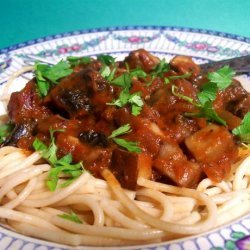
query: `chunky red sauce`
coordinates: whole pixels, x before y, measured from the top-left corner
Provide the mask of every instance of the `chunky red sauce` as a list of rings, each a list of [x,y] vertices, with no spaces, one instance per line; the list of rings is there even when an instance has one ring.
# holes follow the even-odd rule
[[[250,108],[250,96],[236,80],[224,92],[219,92],[213,105],[218,114],[227,122],[227,126],[207,122],[205,118],[194,118],[186,116],[185,113],[195,112],[197,108],[190,103],[174,95],[171,90],[173,84],[178,87],[178,92],[195,100],[201,86],[206,80],[206,76],[200,76],[200,68],[189,57],[179,56],[172,59],[170,63],[170,69],[161,76],[152,77],[151,73],[159,63],[159,59],[143,49],[131,52],[123,62],[118,62],[113,66],[117,67],[115,78],[123,74],[126,70],[139,68],[148,73],[147,77],[133,77],[130,93],[140,91],[144,103],[141,113],[137,116],[131,115],[131,109],[129,105],[121,108],[107,104],[118,98],[122,88],[111,84],[100,73],[102,65],[100,61],[94,59],[89,63],[76,66],[72,74],[60,80],[59,84],[54,86],[44,99],[39,96],[36,85],[36,79],[31,80],[22,91],[12,93],[8,106],[8,114],[11,120],[15,125],[15,129],[2,145],[16,145],[21,148],[32,150],[32,143],[36,137],[49,144],[49,129],[63,129],[63,132],[56,132],[55,134],[59,157],[71,152],[75,162],[83,161],[85,167],[95,176],[100,177],[100,170],[104,168],[110,168],[123,186],[130,189],[135,189],[138,176],[143,176],[150,179],[185,187],[193,187],[203,178],[207,176],[214,181],[218,182],[227,177],[232,164],[237,160],[238,147],[230,131],[240,124],[242,118]],[[139,153],[128,152],[116,144],[107,137],[117,128],[129,122],[133,132],[120,136],[124,139],[137,142],[143,152]],[[182,75],[187,73],[191,73],[187,78],[173,79],[167,85],[164,81],[165,77]]]

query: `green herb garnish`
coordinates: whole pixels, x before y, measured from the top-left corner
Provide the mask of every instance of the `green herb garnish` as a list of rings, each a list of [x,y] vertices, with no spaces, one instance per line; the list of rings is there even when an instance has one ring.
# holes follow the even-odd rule
[[[91,58],[89,57],[81,57],[69,56],[68,55],[67,60],[70,64],[72,68],[73,67],[77,66],[81,64],[89,64],[91,62]]]
[[[138,147],[138,143],[136,142],[128,141],[124,139],[118,138],[115,137],[125,134],[126,134],[132,131],[130,126],[129,124],[125,124],[112,132],[112,134],[107,138],[111,139],[117,144],[122,147],[126,148],[129,152],[133,152],[140,153],[141,151],[142,150]]]
[[[199,107],[199,104],[194,101],[193,98],[186,96],[175,91],[178,89],[177,86],[173,85],[172,86],[171,90],[173,95],[190,103],[197,107]]]
[[[141,93],[139,92],[135,92],[137,93],[130,94],[129,90],[132,84],[132,81],[129,73],[125,72],[125,73],[113,80],[111,83],[118,86],[123,87],[123,89],[120,93],[118,99],[115,100],[111,103],[107,103],[107,105],[114,105],[118,107],[122,107],[128,104],[131,105],[132,114],[135,116],[139,115],[141,111],[144,104],[142,99],[141,97]]]
[[[141,93],[139,92],[135,92],[137,93],[130,94],[128,88],[126,88],[122,90],[117,100],[115,100],[111,103],[106,103],[109,105],[114,105],[118,107],[123,107],[128,104],[132,105],[131,106],[131,113],[135,116],[139,115],[141,111],[144,104],[142,99],[141,97]]]
[[[0,143],[1,143],[9,136],[12,131],[14,126],[12,125],[14,124],[8,123],[6,124],[4,124],[0,125]]]
[[[38,91],[41,97],[42,96],[43,97],[47,95],[49,91],[53,84],[58,84],[58,80],[71,74],[73,71],[70,67],[69,63],[65,61],[61,61],[55,65],[51,66],[45,64],[35,63],[35,74],[37,82]]]
[[[158,77],[163,77],[163,74],[169,71],[170,70],[170,66],[169,63],[166,63],[165,59],[162,59],[159,64],[156,65],[151,73],[152,78],[153,77],[160,76]]]
[[[130,77],[133,78],[131,77],[143,78],[147,77],[147,73],[141,69],[137,68],[138,69],[134,69],[129,72]]]
[[[214,109],[212,105],[212,101],[208,98],[210,97],[205,98],[208,100],[204,101],[205,97],[203,96],[202,102],[195,102],[192,98],[181,94],[176,92],[177,87],[174,85],[172,85],[172,94],[190,103],[199,109],[199,112],[197,113],[185,113],[186,116],[196,117],[200,118],[203,117],[207,119],[209,121],[214,121],[225,126],[226,126],[226,122],[221,118],[218,115]]]
[[[103,76],[106,80],[107,76],[108,78],[111,72],[110,67],[106,65],[105,65],[101,68],[100,73],[102,76],[102,78]]]
[[[63,157],[59,159],[58,160],[56,155],[57,151],[57,147],[55,143],[54,133],[57,132],[62,132],[62,130],[50,130],[50,140],[51,138],[50,145],[47,147],[40,139],[36,138],[33,143],[34,150],[40,152],[40,153],[44,159],[48,161],[51,165],[52,167],[48,174],[47,182],[46,183],[48,187],[51,191],[55,190],[57,186],[60,174],[64,173],[65,174],[69,176],[68,180],[67,180],[60,186],[63,187],[67,186],[71,183],[83,173],[84,169],[82,163],[72,164],[72,155],[68,154]]]
[[[141,92],[136,92],[129,96],[128,103],[131,105],[132,111],[131,110],[132,115],[136,116],[140,114],[141,111],[144,104],[142,99],[141,96]]]
[[[112,139],[118,136],[132,132],[130,125],[131,124],[126,124],[113,131],[109,137],[108,138]]]
[[[125,73],[114,79],[111,83],[118,86],[125,88],[129,88],[128,89],[131,87],[132,81],[130,76],[129,73],[125,72]]]
[[[225,126],[227,125],[225,121],[220,117],[219,116],[214,109],[212,105],[212,102],[206,101],[208,102],[206,102],[200,106],[198,106],[199,110],[199,113],[185,113],[186,116],[201,118],[203,117],[207,119],[207,121],[212,121],[216,122]]]
[[[97,58],[100,62],[101,60],[101,63],[108,66],[116,64],[115,63],[115,58],[109,55],[98,55]]]
[[[250,112],[248,112],[244,117],[240,125],[232,130],[232,133],[240,138],[241,141],[246,143],[250,144]]]
[[[57,216],[66,220],[72,221],[79,224],[82,224],[82,222],[78,216],[73,212],[70,213],[72,214],[65,214],[67,213],[63,214],[60,214]]]
[[[147,84],[147,86],[150,86],[151,85],[153,81],[157,76],[162,78],[164,77],[164,73],[168,72],[170,69],[170,64],[168,63],[166,63],[165,59],[162,59],[159,64],[158,64],[155,66],[150,74],[151,75],[151,79]],[[167,84],[169,83],[169,80],[164,80],[164,83]]]
[[[109,66],[105,65],[104,64],[100,71],[100,73],[104,79],[105,78],[107,81],[111,82],[113,81],[115,73],[117,69],[117,67],[115,67],[111,70]]]
[[[210,82],[205,84],[204,84],[201,89],[201,92],[198,93],[197,96],[201,104],[205,104],[207,102],[213,102],[216,98],[217,93],[218,89],[217,84],[212,82]]]
[[[217,84],[218,89],[222,90],[227,88],[232,82],[233,78],[235,74],[235,73],[229,66],[225,66],[214,72],[208,73],[208,79],[212,82]]]
[[[181,79],[185,79],[191,76],[191,73],[186,73],[182,75],[170,76],[167,78],[171,80]]]
[[[164,83],[166,84],[170,83],[170,80],[183,79],[187,78],[191,76],[191,73],[184,73],[186,74],[174,76],[164,77]]]
[[[129,152],[141,153],[141,149],[138,147],[138,143],[136,142],[128,141],[124,139],[118,138],[116,138],[112,139],[116,142],[115,143],[122,147],[126,148]]]
[[[199,101],[198,103],[196,102],[191,98],[178,93],[176,93],[176,86],[172,85],[172,93],[176,96],[191,103],[199,109],[199,113],[186,113],[186,115],[194,117],[203,117],[207,118],[208,121],[214,121],[225,126],[226,126],[226,122],[221,118],[218,115],[214,109],[212,105],[213,102],[216,98],[218,90],[222,90],[228,87],[232,82],[233,77],[236,73],[228,66],[224,66],[224,67],[214,72],[212,72],[208,74],[208,78],[210,81],[202,86],[201,90],[197,95]]]

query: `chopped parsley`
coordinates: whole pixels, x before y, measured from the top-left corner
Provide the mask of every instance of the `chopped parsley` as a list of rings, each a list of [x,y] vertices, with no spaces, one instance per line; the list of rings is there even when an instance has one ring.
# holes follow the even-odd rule
[[[164,77],[164,83],[166,84],[170,83],[170,80],[183,79],[187,78],[191,76],[191,73],[184,73],[186,74],[174,76]]]
[[[126,124],[113,131],[109,137],[107,137],[111,139],[116,137],[120,135],[126,134],[132,132],[130,125],[131,124]]]
[[[147,73],[141,69],[139,68],[135,69],[134,69],[129,72],[129,74],[131,78],[135,77],[139,78],[143,78],[147,77]]]
[[[106,103],[109,105],[114,105],[118,107],[123,107],[128,104],[131,106],[131,111],[132,115],[136,116],[140,114],[141,111],[144,104],[142,99],[141,96],[141,92],[137,92],[132,94],[129,93],[129,89],[127,88],[126,88],[121,91],[119,96],[117,100],[115,100],[111,103]]]
[[[126,134],[132,131],[130,126],[129,124],[125,124],[112,132],[112,134],[107,138],[111,139],[117,144],[122,147],[127,149],[129,152],[133,152],[140,153],[141,151],[141,150],[138,146],[138,142],[128,141],[124,139],[118,138],[115,137],[125,134]]]
[[[141,97],[141,93],[139,92],[135,92],[137,93],[130,94],[129,90],[132,84],[132,81],[130,76],[129,73],[125,72],[125,73],[113,80],[111,83],[118,86],[122,87],[123,89],[120,93],[118,99],[114,100],[110,103],[107,103],[107,105],[113,105],[121,108],[128,104],[131,106],[131,113],[135,116],[139,115],[141,111],[144,104],[142,99]]]
[[[101,76],[106,79],[108,76],[109,78],[109,76],[111,72],[110,67],[106,65],[105,65],[101,68],[100,72]]]
[[[232,82],[234,75],[235,77],[235,73],[229,66],[225,66],[214,72],[208,73],[208,80],[209,78],[210,82],[218,84],[217,85],[218,89],[222,90],[227,88]]]
[[[72,56],[68,56],[67,59],[68,62],[70,63],[71,67],[75,67],[81,64],[89,64],[91,62],[91,58],[86,56],[84,57],[78,57]]]
[[[114,142],[120,146],[125,148],[130,152],[141,153],[141,149],[138,147],[138,143],[136,142],[128,141],[124,139],[118,138],[113,138]]]
[[[198,93],[197,96],[200,102],[200,103],[204,105],[207,102],[213,102],[216,98],[218,88],[216,83],[210,82],[205,84],[204,84],[201,89],[201,92]]]
[[[191,76],[191,73],[186,73],[182,75],[170,76],[167,78],[171,80],[181,79],[185,79]]]
[[[47,95],[49,91],[52,86],[52,84],[58,84],[58,80],[71,74],[73,71],[70,67],[69,63],[65,61],[61,61],[55,65],[51,66],[45,64],[35,63],[35,73],[37,84],[39,94],[43,97]]]
[[[152,71],[151,74],[152,77],[157,77],[155,76],[163,77],[164,75],[164,73],[168,72],[170,69],[170,64],[165,62],[167,61],[164,59],[162,59],[159,64],[156,65]]]
[[[163,59],[162,59],[159,64],[158,64],[155,66],[150,74],[151,75],[151,79],[147,84],[147,86],[150,86],[151,85],[153,81],[157,76],[162,78],[164,77],[164,73],[168,72],[170,69],[170,64],[165,61],[167,60]],[[166,84],[170,83],[169,82],[168,78],[166,81],[164,78],[164,83]]]
[[[125,88],[129,88],[128,89],[131,87],[132,81],[130,76],[129,73],[125,72],[125,73],[114,79],[111,83],[118,86]]]
[[[0,143],[4,142],[7,137],[9,136],[13,129],[13,124],[9,123],[5,124],[0,125]]]
[[[196,117],[200,118],[203,117],[207,119],[209,121],[213,121],[223,125],[226,126],[226,122],[221,118],[218,115],[214,109],[212,105],[212,101],[209,99],[209,95],[207,98],[205,94],[205,92],[201,100],[203,101],[198,102],[198,103],[190,97],[180,94],[176,92],[177,87],[174,85],[172,85],[172,91],[173,95],[182,99],[190,103],[199,109],[199,112],[197,113],[185,113],[186,116]]]
[[[177,86],[173,85],[172,86],[171,90],[173,95],[190,103],[194,105],[194,106],[198,106],[200,105],[196,103],[192,98],[181,94],[175,91],[178,89]]]
[[[131,105],[132,111],[131,110],[132,115],[136,116],[140,114],[141,111],[144,104],[142,99],[141,96],[141,92],[136,92],[129,96],[128,103]]]
[[[186,116],[196,117],[198,118],[202,118],[202,117],[207,119],[207,121],[214,122],[216,122],[225,126],[227,125],[225,121],[220,117],[219,116],[214,109],[212,105],[212,102],[206,101],[208,102],[206,102],[200,106],[198,106],[199,108],[199,112],[197,113],[185,113]]]
[[[109,55],[98,55],[97,58],[102,64],[107,66],[114,65],[115,63],[115,58]]]
[[[212,105],[213,102],[216,98],[218,90],[222,90],[227,88],[232,83],[235,73],[229,66],[225,66],[220,69],[214,72],[209,73],[208,76],[209,82],[203,85],[200,92],[197,95],[199,102],[197,103],[191,98],[178,93],[176,93],[176,86],[172,85],[172,93],[176,96],[191,103],[199,109],[199,113],[186,113],[186,115],[194,117],[203,117],[207,118],[208,121],[214,121],[225,126],[226,126],[226,122],[221,118],[218,115],[214,109]]]
[[[117,67],[115,67],[111,70],[109,66],[105,65],[103,65],[100,71],[101,76],[107,80],[107,81],[112,82],[114,78],[115,73],[117,69]]]
[[[114,78],[115,72],[116,74],[117,67],[114,67],[111,71],[110,73],[106,78],[107,81],[111,82]]]
[[[248,112],[244,117],[240,125],[232,130],[232,133],[237,136],[239,137],[242,142],[250,144],[250,112]]]
[[[57,216],[66,220],[68,220],[76,223],[81,224],[83,223],[78,216],[78,215],[73,212],[69,213],[71,214],[65,214],[67,213],[61,214],[60,214]]]
[[[57,186],[59,179],[60,174],[64,173],[65,174],[70,177],[63,183],[62,183],[60,187],[65,187],[72,183],[72,182],[82,174],[84,170],[83,166],[81,162],[80,163],[72,164],[72,155],[68,154],[63,157],[59,159],[57,159],[57,147],[55,143],[54,133],[57,132],[62,132],[62,130],[50,130],[50,140],[51,138],[50,144],[48,147],[40,140],[37,138],[33,141],[33,146],[35,150],[41,153],[42,157],[50,163],[52,167],[48,174],[47,182],[46,183],[48,187],[51,191],[54,191],[57,187]]]

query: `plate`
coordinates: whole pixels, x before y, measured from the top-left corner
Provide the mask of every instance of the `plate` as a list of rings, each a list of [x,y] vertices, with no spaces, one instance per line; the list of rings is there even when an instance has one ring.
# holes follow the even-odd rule
[[[99,54],[108,53],[119,59],[121,59],[131,51],[140,48],[144,48],[159,57],[169,59],[176,55],[187,55],[192,56],[197,63],[201,63],[246,55],[250,54],[250,39],[245,37],[238,36],[219,32],[196,29],[169,27],[151,27],[138,26],[134,27],[109,28],[65,33],[33,40],[6,48],[0,50],[0,89],[3,86],[9,76],[14,72],[26,65],[33,64],[39,57],[50,62],[56,62],[69,55],[80,56],[94,56]],[[199,250],[246,249],[250,249],[250,214],[239,220],[215,230],[202,235],[191,237],[176,241],[145,246],[127,247],[121,247],[120,249],[170,250]],[[0,249],[30,250],[49,250],[78,249],[98,249],[87,247],[69,247],[24,236],[11,231],[5,227],[0,227]],[[15,85],[15,89],[20,89],[22,84],[27,80],[20,78],[21,86]],[[250,77],[246,75],[240,78],[246,82],[250,81]]]

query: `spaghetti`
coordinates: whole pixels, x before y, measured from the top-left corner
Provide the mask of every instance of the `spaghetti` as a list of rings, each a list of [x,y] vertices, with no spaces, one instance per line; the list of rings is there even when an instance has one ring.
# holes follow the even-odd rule
[[[196,190],[172,186],[151,181],[142,178],[138,179],[138,191],[132,193],[121,188],[120,185],[110,171],[106,170],[103,173],[105,180],[96,179],[87,172],[69,186],[63,189],[59,189],[52,193],[48,191],[44,183],[45,176],[50,168],[46,163],[38,165],[27,158],[37,161],[36,153],[28,156],[18,149],[10,147],[0,149],[1,162],[8,158],[13,160],[6,164],[0,164],[1,173],[6,169],[13,169],[9,174],[0,179],[2,203],[0,210],[0,217],[5,220],[11,227],[21,233],[31,236],[69,245],[99,245],[103,246],[144,244],[163,241],[204,232],[233,220],[247,213],[250,208],[250,177],[246,170],[250,163],[250,156],[238,163],[237,169],[232,175],[229,180],[222,183],[213,183],[208,179],[204,179],[199,185]],[[84,224],[78,224],[57,216],[66,213],[75,210]],[[16,160],[17,152],[22,162],[26,161],[22,169],[17,169],[21,162]],[[215,193],[211,192],[215,187],[219,191]],[[243,184],[246,178],[247,185]]]

